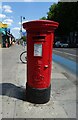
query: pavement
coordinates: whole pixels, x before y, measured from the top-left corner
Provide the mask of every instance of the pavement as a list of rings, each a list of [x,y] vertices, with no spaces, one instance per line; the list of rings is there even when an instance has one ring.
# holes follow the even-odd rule
[[[52,120],[56,118],[76,118],[76,80],[76,76],[75,76],[69,72],[69,73],[61,66],[53,61],[52,62],[53,66],[52,64],[51,82],[51,93],[50,100],[48,103],[44,104],[33,104],[29,102],[25,101],[25,86],[27,79],[27,75],[26,73],[27,69],[27,65],[26,64],[22,64],[20,60],[19,61],[19,57],[20,53],[25,49],[21,46],[19,45],[15,45],[9,48],[1,48],[0,51],[0,73],[0,113],[0,119],[3,118],[15,118],[12,120],[14,120],[17,118],[25,118],[22,120],[26,120],[29,118],[42,118],[39,120],[43,120],[43,118],[47,118],[45,119],[48,120],[48,118],[53,118]]]

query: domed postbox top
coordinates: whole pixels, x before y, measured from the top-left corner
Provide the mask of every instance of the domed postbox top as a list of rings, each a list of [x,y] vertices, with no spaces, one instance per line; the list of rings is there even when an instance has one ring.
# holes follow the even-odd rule
[[[58,27],[59,23],[54,21],[46,20],[34,20],[36,21],[31,21],[24,23],[23,24],[23,28],[27,30],[28,31],[49,31],[50,32],[54,30]]]

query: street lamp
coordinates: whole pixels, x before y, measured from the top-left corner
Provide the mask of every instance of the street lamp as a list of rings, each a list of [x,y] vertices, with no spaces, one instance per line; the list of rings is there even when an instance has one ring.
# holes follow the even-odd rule
[[[20,29],[21,35],[21,39],[22,37],[22,18],[24,21],[25,17],[21,16],[21,31]]]

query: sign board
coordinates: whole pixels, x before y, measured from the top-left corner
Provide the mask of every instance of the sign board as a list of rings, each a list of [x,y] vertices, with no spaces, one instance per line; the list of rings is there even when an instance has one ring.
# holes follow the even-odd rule
[[[0,22],[0,28],[7,28],[9,26],[6,24],[4,24]]]
[[[42,56],[42,44],[34,44],[34,56]]]

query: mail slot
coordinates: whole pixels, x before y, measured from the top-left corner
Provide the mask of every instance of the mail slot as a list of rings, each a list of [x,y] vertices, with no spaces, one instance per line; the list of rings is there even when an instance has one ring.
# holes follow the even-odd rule
[[[52,59],[52,52],[53,46],[54,34],[54,30],[58,27],[58,23],[53,21],[45,20],[35,20],[37,21],[32,21],[24,23],[23,24],[23,28],[26,29],[27,33],[27,76],[26,91],[26,95],[27,101],[34,103],[36,103],[40,104],[48,102],[50,98],[51,86],[51,75]]]

